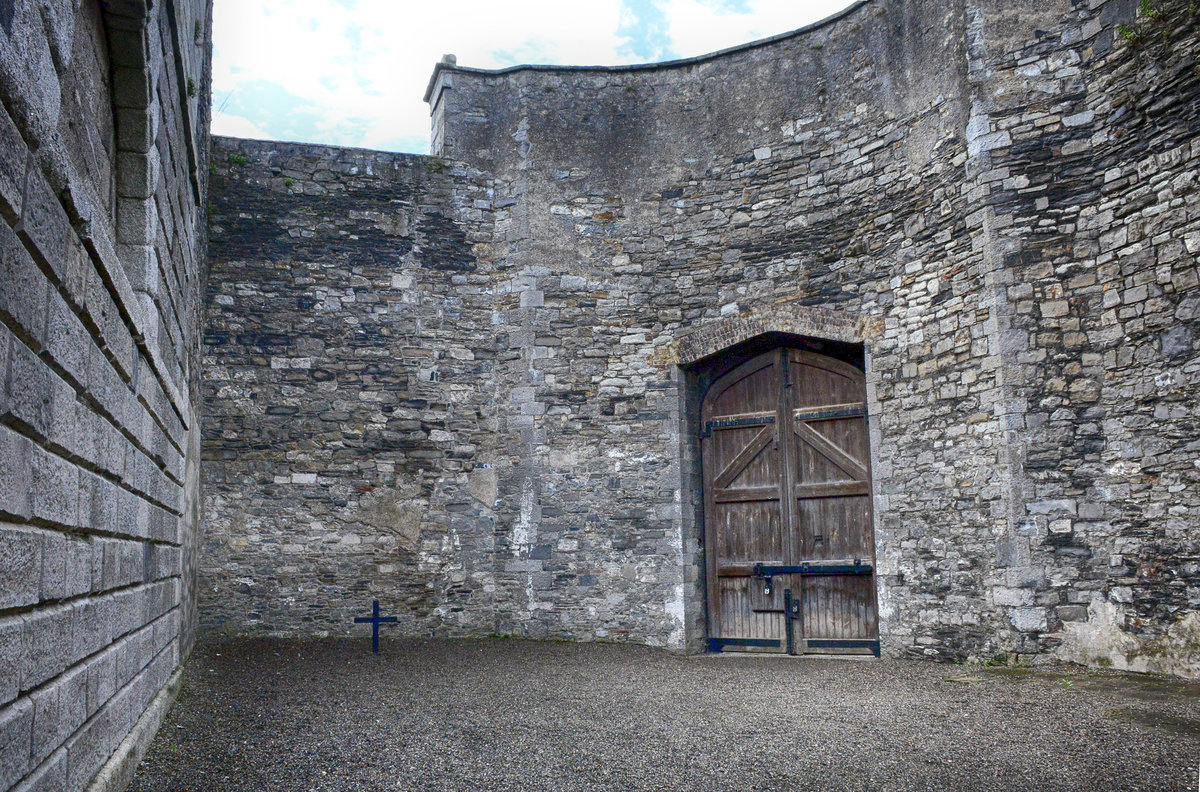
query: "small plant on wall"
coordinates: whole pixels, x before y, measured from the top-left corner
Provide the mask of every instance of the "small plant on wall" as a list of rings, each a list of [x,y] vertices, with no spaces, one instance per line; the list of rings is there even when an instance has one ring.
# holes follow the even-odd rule
[[[1141,0],[1138,8],[1137,19],[1132,25],[1119,24],[1116,29],[1117,36],[1125,45],[1133,47],[1140,47],[1148,43],[1149,37],[1157,31],[1164,42],[1169,41],[1171,36],[1171,23],[1167,15],[1160,6],[1150,0]],[[1190,2],[1188,10],[1189,16],[1195,16],[1200,3],[1196,2]]]
[[[1117,36],[1126,44],[1132,46],[1139,46],[1144,43],[1144,35],[1138,27],[1126,25],[1122,23],[1117,26]]]

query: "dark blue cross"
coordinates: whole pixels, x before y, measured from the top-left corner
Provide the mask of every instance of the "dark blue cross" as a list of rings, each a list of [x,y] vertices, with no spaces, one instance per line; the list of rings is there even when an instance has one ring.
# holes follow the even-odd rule
[[[379,625],[382,623],[394,623],[398,621],[397,617],[380,617],[380,608],[378,600],[373,600],[373,612],[371,617],[354,617],[354,623],[372,623],[372,649],[374,653],[378,654],[379,650],[378,642],[379,636]]]

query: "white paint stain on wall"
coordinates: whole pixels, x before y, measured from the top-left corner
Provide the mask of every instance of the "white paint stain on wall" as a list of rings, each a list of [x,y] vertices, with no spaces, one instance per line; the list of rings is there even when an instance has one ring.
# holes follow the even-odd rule
[[[1124,615],[1119,604],[1096,596],[1089,605],[1087,622],[1067,623],[1063,633],[1063,642],[1056,653],[1060,659],[1092,666],[1139,672],[1172,674],[1191,679],[1200,679],[1200,614],[1189,613],[1179,620],[1161,637],[1152,641],[1145,641],[1124,630]]]
[[[518,517],[514,524],[512,535],[512,552],[514,556],[519,556],[524,552],[528,551],[536,538],[536,529],[534,519],[536,500],[533,481],[527,478],[523,483],[520,500]]]

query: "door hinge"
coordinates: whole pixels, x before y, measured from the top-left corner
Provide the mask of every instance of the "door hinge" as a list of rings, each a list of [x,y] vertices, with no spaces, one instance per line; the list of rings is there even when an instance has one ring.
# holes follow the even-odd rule
[[[753,426],[760,426],[775,423],[776,417],[772,415],[764,416],[716,420],[711,420],[705,423],[703,430],[699,437],[706,438],[710,437],[713,429],[720,429],[739,428]]]
[[[776,576],[790,574],[809,576],[853,575],[868,575],[874,572],[873,564],[856,558],[851,561],[823,561],[805,562],[794,565],[778,565],[756,564],[751,575],[757,578],[769,580]]]

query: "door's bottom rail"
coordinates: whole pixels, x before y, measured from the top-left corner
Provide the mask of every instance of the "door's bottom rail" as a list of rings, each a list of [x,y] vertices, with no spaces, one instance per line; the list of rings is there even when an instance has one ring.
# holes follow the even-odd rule
[[[711,652],[721,652],[727,647],[751,647],[778,648],[782,646],[782,641],[777,639],[733,638],[710,638],[708,642],[708,650]]]
[[[880,641],[868,639],[801,639],[798,643],[802,644],[802,648],[813,649],[866,649],[877,658],[881,656]],[[732,649],[752,647],[759,648],[782,648],[783,642],[779,639],[729,638],[709,638],[708,643],[708,652],[719,653],[728,648]]]
[[[877,658],[881,656],[880,641],[868,639],[804,639],[804,644],[811,649],[867,649]]]

